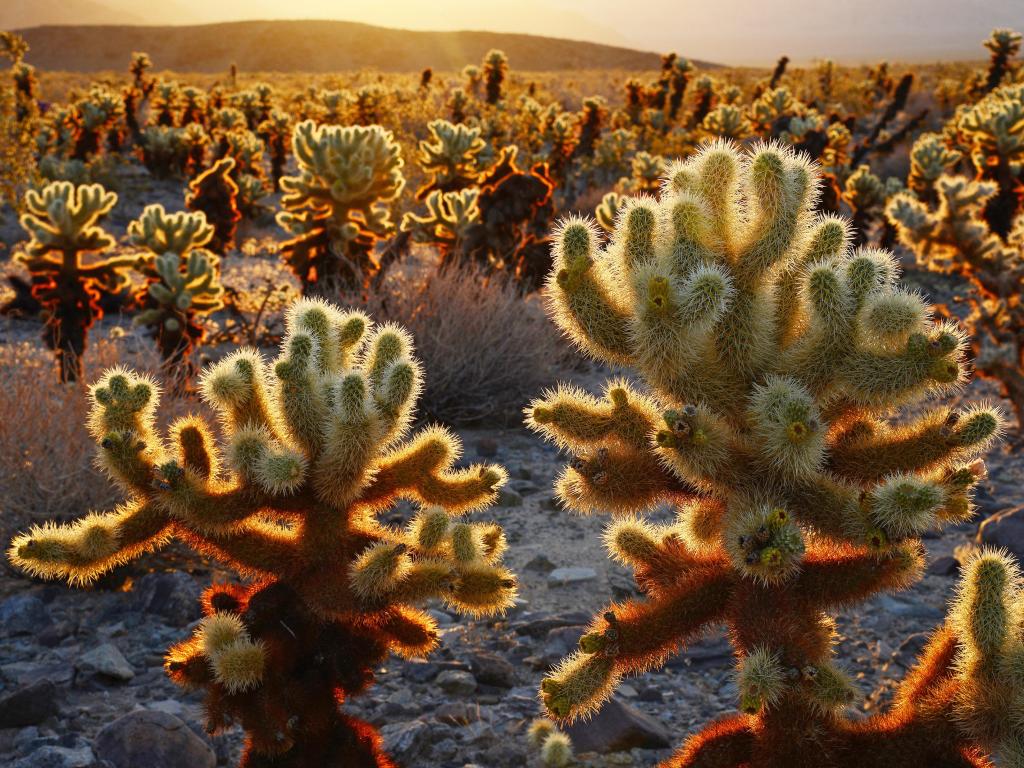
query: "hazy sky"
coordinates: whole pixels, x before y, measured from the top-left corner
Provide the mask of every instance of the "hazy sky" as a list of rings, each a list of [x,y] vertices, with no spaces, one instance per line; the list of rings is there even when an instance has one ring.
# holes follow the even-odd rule
[[[846,62],[875,61],[880,58],[922,60],[955,57],[985,58],[980,43],[994,26],[1011,26],[1024,31],[1024,0],[397,0],[163,0],[141,9],[136,0],[0,0],[0,17],[8,13],[34,19],[30,23],[80,23],[82,19],[69,18],[66,9],[80,3],[117,12],[127,23],[192,23],[256,18],[327,19],[347,20],[408,29],[443,30],[471,29],[529,33],[596,41],[655,51],[677,50],[684,55],[727,63],[770,65],[783,52],[798,62],[827,57]],[[38,18],[43,6],[50,8],[45,19]]]
[[[411,29],[491,29],[587,39],[659,51],[676,49],[692,57],[723,60],[728,64],[771,63],[781,52],[802,60],[826,57],[844,60],[874,60],[881,56],[908,59],[937,58],[951,55],[984,57],[980,44],[993,26],[1014,26],[1024,30],[1024,0],[699,0],[404,0],[232,0],[210,3],[205,0],[176,0],[203,9],[215,4],[226,16],[254,15],[262,9],[267,16],[298,18],[337,18]]]

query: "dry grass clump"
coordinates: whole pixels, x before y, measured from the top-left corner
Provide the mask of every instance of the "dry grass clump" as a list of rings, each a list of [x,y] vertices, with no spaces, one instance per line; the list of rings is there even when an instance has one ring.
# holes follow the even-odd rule
[[[382,286],[366,301],[346,296],[342,302],[364,306],[377,321],[394,321],[407,328],[416,340],[417,353],[428,373],[420,408],[420,417],[454,425],[520,423],[522,408],[549,383],[551,375],[571,365],[573,360],[546,318],[538,295],[522,296],[510,279],[500,274],[489,274],[477,266],[452,266],[436,272],[403,264],[392,270]]]
[[[94,464],[95,443],[84,427],[88,413],[87,386],[110,367],[123,364],[157,375],[159,360],[147,344],[134,350],[127,339],[100,339],[91,345],[84,360],[86,374],[81,382],[61,384],[53,374],[54,362],[51,353],[34,339],[0,344],[0,466],[0,535],[4,540],[33,522],[79,516],[91,509],[102,509],[120,500],[113,485]],[[167,392],[164,397],[168,409],[160,415],[169,420],[199,408],[199,403],[186,400]]]

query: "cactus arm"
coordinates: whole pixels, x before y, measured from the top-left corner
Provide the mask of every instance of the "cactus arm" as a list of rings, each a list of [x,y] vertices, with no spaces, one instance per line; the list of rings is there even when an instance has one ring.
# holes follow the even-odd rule
[[[75,584],[87,584],[117,566],[159,547],[171,537],[172,520],[157,504],[129,502],[106,514],[93,514],[67,524],[39,526],[14,539],[8,552],[11,562],[28,573],[45,578],[60,578]]]
[[[879,481],[888,475],[901,472],[924,471],[968,461],[985,452],[1002,429],[1002,416],[997,410],[986,408],[974,409],[962,414],[945,408],[931,410],[909,424],[893,426],[874,420],[857,421],[830,449],[829,467],[839,474],[866,481]]]
[[[547,284],[546,295],[549,308],[556,322],[582,350],[600,359],[629,364],[633,357],[633,346],[629,329],[629,314],[616,299],[609,286],[609,279],[604,273],[604,266],[594,260],[597,234],[592,224],[582,220],[572,220],[557,234],[554,252],[554,266]]]
[[[197,550],[226,562],[243,574],[254,577],[267,577],[289,572],[302,563],[302,555],[296,535],[276,525],[255,521],[250,521],[234,527],[229,531],[213,533],[200,533],[184,526],[181,532],[182,538]]]
[[[659,414],[654,403],[625,384],[609,386],[605,399],[599,400],[572,386],[560,386],[541,399],[535,400],[527,410],[527,423],[559,446],[577,451],[611,436],[637,449],[647,448]]]
[[[357,503],[374,509],[397,497],[415,499],[425,504],[442,506],[454,513],[475,510],[492,502],[506,479],[505,471],[495,465],[476,465],[461,469],[451,469],[459,448],[458,440],[444,429],[431,428],[414,437],[405,447],[382,458],[375,468],[374,476],[359,495]]]
[[[738,714],[712,722],[705,729],[691,737],[682,748],[664,763],[662,768],[742,768],[750,763],[755,746],[755,737],[751,729],[750,717],[746,715]]]
[[[806,603],[815,607],[836,608],[862,601],[878,591],[893,591],[907,587],[920,577],[923,566],[923,559],[920,544],[912,541],[904,544],[893,545],[891,549],[878,552],[850,547],[837,546],[833,549],[810,549],[803,563],[794,588]]]
[[[948,626],[944,625],[932,633],[925,647],[920,654],[916,663],[898,687],[895,696],[897,709],[916,710],[921,703],[927,702],[931,693],[954,677],[957,651],[957,637]]]
[[[612,511],[624,513],[633,513],[652,508],[663,501],[680,501],[695,493],[694,488],[676,478],[650,448],[640,449],[613,443],[603,446],[582,452],[562,473],[556,481],[556,492],[559,499],[569,508],[584,514]]]

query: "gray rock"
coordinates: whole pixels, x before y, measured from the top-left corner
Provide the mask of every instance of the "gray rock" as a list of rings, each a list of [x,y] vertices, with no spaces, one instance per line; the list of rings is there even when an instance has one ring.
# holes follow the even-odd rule
[[[495,653],[483,652],[476,652],[468,658],[473,676],[478,683],[503,688],[512,688],[517,684],[517,680],[514,666],[508,661]]]
[[[939,609],[917,601],[911,601],[883,594],[876,599],[877,608],[883,613],[900,617],[936,621],[943,617],[943,612]]]
[[[935,559],[928,565],[926,571],[929,575],[950,576],[955,575],[959,569],[960,565],[955,557],[946,555]]]
[[[536,555],[523,566],[524,570],[545,574],[549,573],[557,568],[556,566],[545,554],[541,553]]]
[[[1006,549],[1019,560],[1024,559],[1024,506],[1018,506],[1000,511],[983,521],[977,535],[977,543]]]
[[[24,727],[37,724],[59,713],[59,707],[57,701],[57,688],[52,682],[44,680],[24,687],[0,697],[0,728]]]
[[[173,571],[146,574],[133,583],[130,602],[132,610],[158,615],[172,626],[183,627],[200,618],[202,613],[200,604],[201,588],[188,573]]]
[[[597,575],[595,569],[588,567],[574,566],[557,568],[548,575],[548,586],[551,587],[563,586],[582,583],[596,579]]]
[[[519,507],[523,505],[523,499],[521,495],[515,491],[507,488],[501,488],[498,494],[497,505],[503,507]]]
[[[91,768],[95,763],[95,757],[91,749],[87,746],[73,748],[50,745],[41,747],[10,765],[10,768]]]
[[[121,717],[103,728],[97,736],[93,748],[98,758],[107,761],[115,768],[214,768],[217,760],[213,749],[201,739],[180,719],[168,713],[150,710],[137,710]]]
[[[131,665],[116,646],[111,643],[105,643],[80,656],[75,665],[78,673],[82,675],[98,675],[102,677],[120,681],[127,681],[135,678],[135,673]]]
[[[448,694],[456,696],[468,696],[474,693],[477,687],[477,681],[471,673],[459,670],[452,670],[448,669],[441,672],[435,680],[435,684]]]
[[[413,765],[429,745],[430,741],[430,727],[420,719],[404,723],[394,723],[383,726],[380,730],[383,739],[385,751],[401,765]]]
[[[11,596],[0,603],[0,636],[10,636],[36,634],[41,632],[52,624],[52,619],[44,602],[34,595],[23,594]]]
[[[559,627],[551,630],[546,637],[542,653],[543,660],[549,665],[554,663],[578,648],[579,639],[587,629],[582,625],[575,626]]]
[[[499,446],[496,440],[489,437],[481,437],[476,442],[476,454],[485,458],[492,458],[497,455]]]
[[[635,748],[648,749],[660,749],[670,746],[671,742],[667,728],[658,721],[614,696],[590,720],[577,722],[564,729],[572,740],[574,749],[577,753],[588,752],[606,753],[624,751]]]

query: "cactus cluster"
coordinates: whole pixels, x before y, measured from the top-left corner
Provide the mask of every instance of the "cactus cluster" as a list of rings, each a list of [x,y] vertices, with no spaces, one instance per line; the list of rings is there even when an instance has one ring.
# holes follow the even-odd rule
[[[215,584],[203,595],[204,618],[190,638],[168,650],[166,671],[182,687],[205,691],[208,720],[213,731],[238,721],[247,732],[243,766],[392,766],[371,726],[344,713],[338,705],[367,688],[389,652],[415,657],[429,652],[439,640],[435,621],[414,605],[437,597],[452,609],[478,616],[508,608],[516,593],[516,580],[500,563],[506,540],[497,524],[464,522],[463,516],[492,502],[506,477],[500,466],[453,467],[460,450],[458,439],[441,427],[429,427],[407,437],[422,375],[407,334],[395,325],[373,326],[368,316],[308,298],[291,307],[280,355],[272,362],[253,349],[240,349],[203,373],[202,396],[220,416],[224,440],[218,444],[204,419],[186,416],[160,435],[154,425],[160,393],[154,381],[118,367],[92,386],[89,428],[99,445],[98,461],[129,498],[110,512],[91,514],[69,524],[38,526],[13,541],[8,554],[13,564],[31,574],[85,585],[116,566],[178,538],[240,573],[244,584]],[[404,529],[381,524],[377,516],[400,498],[413,500],[420,508]]]
[[[714,723],[688,740],[664,765],[676,768],[736,768],[989,766],[989,752],[1016,763],[1022,733],[1012,703],[1023,691],[1012,665],[1020,643],[1014,623],[978,619],[1010,608],[1017,586],[1015,571],[991,554],[967,570],[960,606],[935,634],[888,712],[860,721],[846,712],[857,690],[835,659],[833,612],[880,592],[904,589],[922,574],[922,533],[972,516],[971,489],[985,473],[979,457],[1001,431],[1002,415],[989,406],[930,406],[900,423],[889,421],[902,407],[958,388],[967,376],[964,335],[952,324],[933,321],[921,296],[898,286],[896,261],[884,250],[851,250],[849,224],[838,217],[814,215],[818,172],[807,161],[781,145],[760,145],[746,152],[718,141],[668,168],[659,199],[631,198],[622,203],[607,247],[591,221],[570,218],[557,230],[548,293],[552,318],[583,351],[610,364],[632,367],[646,387],[614,379],[600,398],[563,385],[529,406],[529,425],[576,456],[557,482],[558,497],[572,511],[613,513],[605,538],[613,557],[632,567],[645,598],[611,604],[596,617],[574,652],[543,681],[542,698],[552,717],[569,721],[598,709],[623,676],[648,670],[714,625],[725,623],[735,650],[740,713]],[[643,513],[667,502],[677,510],[676,522],[655,526]]]

